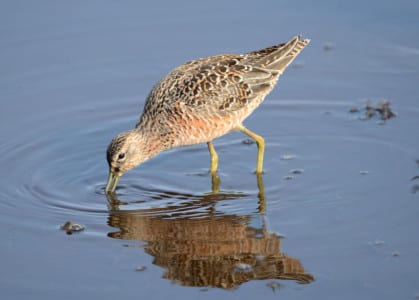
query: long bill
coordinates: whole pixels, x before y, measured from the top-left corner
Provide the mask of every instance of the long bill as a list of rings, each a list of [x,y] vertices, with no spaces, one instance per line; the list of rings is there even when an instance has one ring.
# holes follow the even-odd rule
[[[117,186],[119,180],[121,176],[120,174],[116,173],[111,170],[110,169],[107,184],[105,190],[106,193],[110,193],[114,192]]]

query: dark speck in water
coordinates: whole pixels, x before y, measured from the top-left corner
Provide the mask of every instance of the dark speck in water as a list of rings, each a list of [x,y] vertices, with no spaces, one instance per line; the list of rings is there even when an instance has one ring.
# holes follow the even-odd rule
[[[300,174],[304,173],[304,170],[302,169],[291,169],[289,172],[289,173],[294,174]]]
[[[245,139],[241,142],[246,145],[251,145],[255,143],[255,141],[251,139]]]
[[[396,251],[394,252],[392,252],[392,256],[395,257],[399,257],[400,255],[400,253]]]

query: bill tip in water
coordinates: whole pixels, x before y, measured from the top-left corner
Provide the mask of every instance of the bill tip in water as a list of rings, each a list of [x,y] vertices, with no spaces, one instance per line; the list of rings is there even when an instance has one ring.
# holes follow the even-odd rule
[[[115,190],[117,186],[119,179],[122,176],[114,172],[110,171],[109,174],[107,184],[105,190],[106,193],[113,193]]]

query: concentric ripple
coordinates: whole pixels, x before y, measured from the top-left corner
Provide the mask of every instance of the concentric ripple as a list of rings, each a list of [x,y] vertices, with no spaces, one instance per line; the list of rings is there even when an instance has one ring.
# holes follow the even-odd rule
[[[7,171],[4,187],[0,192],[2,209],[10,210],[10,222],[15,222],[22,216],[28,217],[28,225],[33,226],[40,223],[37,219],[51,218],[54,225],[69,218],[81,218],[86,220],[95,216],[106,217],[110,208],[104,192],[107,176],[107,166],[105,158],[106,148],[113,135],[134,125],[139,110],[136,99],[122,99],[127,102],[110,105],[102,105],[95,111],[82,106],[46,113],[41,116],[26,119],[22,127],[26,129],[4,142],[0,147],[0,155],[3,168]],[[256,186],[249,190],[234,192],[222,192],[215,195],[211,193],[211,178],[206,170],[207,165],[201,164],[202,172],[189,175],[187,171],[196,170],[196,165],[192,162],[202,160],[200,156],[207,158],[206,147],[195,147],[187,152],[188,161],[183,164],[187,167],[182,170],[178,164],[172,164],[177,153],[162,154],[160,159],[151,161],[146,165],[123,176],[117,191],[118,199],[126,204],[118,209],[133,210],[144,210],[152,208],[160,208],[162,213],[173,214],[185,213],[199,217],[215,201],[221,207],[225,206],[224,200],[245,198],[252,203],[257,193]],[[243,203],[228,206],[236,213],[243,210]],[[189,162],[195,167],[188,169]],[[251,210],[255,209],[257,203],[253,204]],[[156,210],[152,213],[157,214],[160,210]]]
[[[206,147],[201,145],[173,150],[162,154],[123,176],[118,187],[116,195],[107,198],[104,191],[107,175],[105,152],[108,143],[115,134],[132,127],[136,120],[138,111],[137,99],[129,98],[98,105],[96,110],[82,106],[68,108],[27,119],[20,134],[6,140],[0,147],[0,158],[7,175],[4,179],[7,183],[0,192],[1,197],[8,200],[0,202],[3,210],[8,210],[12,222],[23,215],[43,219],[49,215],[55,225],[63,219],[76,217],[88,220],[92,217],[106,218],[110,210],[132,211],[149,215],[163,215],[170,218],[178,216],[200,217],[213,210],[217,214],[248,215],[260,212],[261,200],[266,201],[268,208],[276,210],[292,204],[294,199],[304,199],[305,205],[334,205],[340,195],[335,195],[336,185],[351,182],[356,185],[357,180],[362,180],[361,171],[373,174],[376,169],[382,168],[378,163],[388,160],[390,173],[392,157],[415,156],[386,137],[394,128],[353,120],[342,112],[342,104],[296,102],[267,103],[264,113],[251,118],[249,127],[265,136],[267,141],[265,171],[260,183],[253,172],[257,145],[242,143],[244,136],[234,135],[215,141],[220,157],[221,192],[213,194],[212,179],[207,170],[209,158]],[[300,122],[301,128],[288,127],[293,117],[309,104],[316,117],[317,126],[314,131],[302,118]],[[279,113],[281,117],[281,130],[271,127],[263,127],[262,118],[275,118]],[[379,149],[380,160],[374,160],[370,155]],[[370,138],[357,130],[370,131],[374,138]],[[292,169],[305,170],[300,174],[289,174]],[[331,118],[341,125],[330,127]],[[282,159],[286,154],[294,159]],[[332,112],[324,115],[324,109]],[[364,149],[360,153],[353,149]]]

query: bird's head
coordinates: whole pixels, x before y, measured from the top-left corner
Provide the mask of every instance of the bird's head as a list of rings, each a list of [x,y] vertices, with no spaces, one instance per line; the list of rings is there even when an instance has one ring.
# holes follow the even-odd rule
[[[108,147],[107,152],[107,159],[109,167],[109,175],[105,191],[107,192],[114,192],[121,176],[141,163],[149,158],[148,151],[142,151],[145,149],[146,141],[142,135],[134,130],[129,130],[118,135],[114,138]]]

